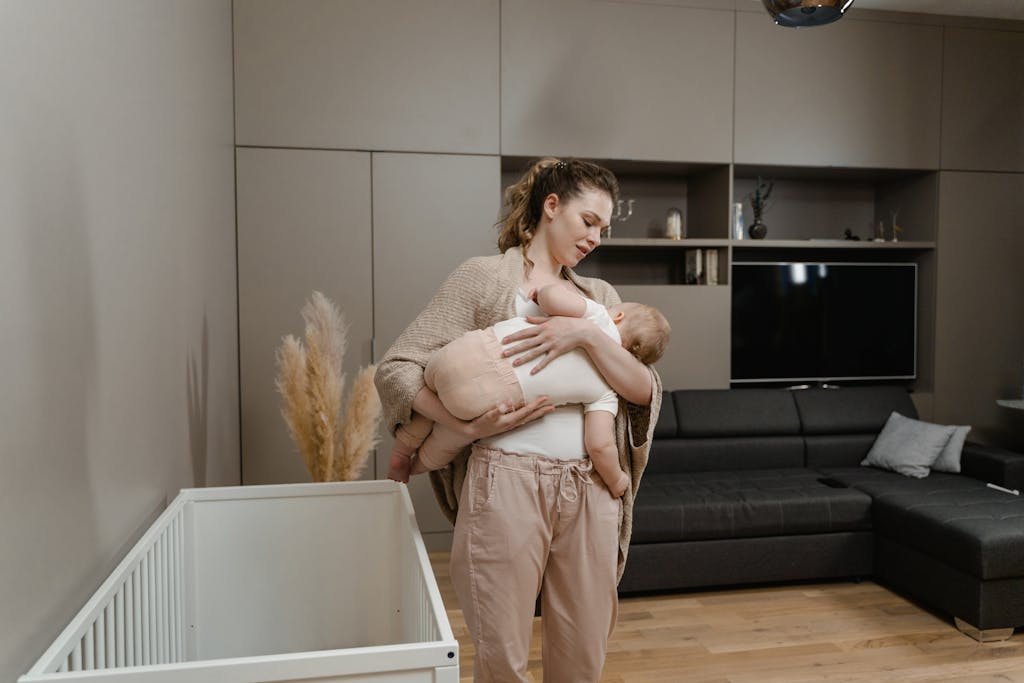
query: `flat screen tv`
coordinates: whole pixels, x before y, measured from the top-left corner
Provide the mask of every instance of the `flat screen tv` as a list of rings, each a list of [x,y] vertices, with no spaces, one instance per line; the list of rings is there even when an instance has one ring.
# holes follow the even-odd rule
[[[810,382],[912,379],[916,377],[917,266],[913,263],[745,262],[733,262],[731,285],[731,378],[733,383]]]

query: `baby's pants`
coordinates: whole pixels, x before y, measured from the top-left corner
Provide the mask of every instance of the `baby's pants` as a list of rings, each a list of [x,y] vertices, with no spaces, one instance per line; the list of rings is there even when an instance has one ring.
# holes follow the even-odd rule
[[[563,460],[507,453],[474,445],[461,495],[451,554],[451,578],[476,651],[473,680],[478,683],[528,681],[527,668],[536,598],[540,593],[542,618],[542,654],[544,681],[551,683],[593,683],[599,680],[617,613],[616,580],[620,500],[612,497],[599,477],[590,478],[590,460]]]
[[[435,392],[442,403],[450,413],[461,420],[472,420],[503,402],[517,407],[524,403],[523,391],[510,360],[501,356],[503,348],[491,328],[467,332],[435,352],[425,369],[424,380],[427,387]],[[396,436],[409,446],[419,450],[418,457],[430,469],[437,469],[452,459],[465,447],[459,436],[439,427],[426,417],[414,413],[410,422],[397,428]]]

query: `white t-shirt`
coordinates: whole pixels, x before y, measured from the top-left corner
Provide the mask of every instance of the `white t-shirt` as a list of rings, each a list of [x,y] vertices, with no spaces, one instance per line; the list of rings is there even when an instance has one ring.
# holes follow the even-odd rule
[[[515,368],[527,401],[546,394],[557,407],[549,414],[512,431],[481,440],[480,444],[514,453],[531,454],[560,459],[578,459],[586,456],[584,441],[584,411],[603,410],[616,414],[618,409],[618,396],[607,384],[584,350],[575,349],[556,358],[537,374],[530,376],[530,370],[540,361],[540,357]],[[518,291],[516,299],[516,312],[518,317],[497,323],[494,327],[495,335],[500,339],[529,325],[524,316],[543,316],[543,311]],[[605,307],[587,299],[587,309],[584,317],[592,321],[618,343],[622,340]]]

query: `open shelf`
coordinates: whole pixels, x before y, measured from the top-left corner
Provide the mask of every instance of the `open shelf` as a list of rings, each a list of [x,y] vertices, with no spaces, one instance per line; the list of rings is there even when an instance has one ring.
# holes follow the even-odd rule
[[[881,242],[867,241],[819,239],[793,240],[748,240],[730,240],[730,245],[737,249],[843,249],[858,249],[903,251],[925,251],[935,249],[935,241],[905,241],[893,242],[889,241]]]
[[[823,167],[793,167],[738,165],[734,167],[733,203],[742,203],[745,227],[749,227],[754,220],[749,198],[759,179],[774,181],[774,188],[762,220],[767,227],[769,241],[788,242],[807,240],[831,240],[843,243],[844,248],[861,248],[865,245],[930,243],[935,239],[936,229],[938,174],[932,171]],[[872,242],[880,222],[885,240],[892,240],[894,218],[903,231],[898,242]],[[861,241],[843,240],[847,231]]]
[[[621,247],[659,248],[682,249],[695,248],[728,247],[732,240],[711,238],[707,239],[689,238],[676,240],[664,238],[607,238],[602,240],[601,249],[611,249]]]
[[[731,178],[731,166],[724,164],[594,159],[594,161],[614,172],[620,185],[621,213],[616,213],[611,222],[611,238],[636,240],[664,238],[667,215],[670,209],[678,209],[682,213],[684,234],[689,238],[712,238],[723,239],[728,237],[728,213]],[[506,156],[501,159],[502,186],[506,187],[515,182],[534,160],[526,157]],[[633,213],[627,216],[631,199]]]

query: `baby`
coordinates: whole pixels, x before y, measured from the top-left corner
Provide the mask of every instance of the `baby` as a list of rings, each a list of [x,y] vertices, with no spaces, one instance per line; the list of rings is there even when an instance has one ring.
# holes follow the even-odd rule
[[[584,404],[584,447],[596,470],[614,496],[622,496],[630,480],[619,466],[613,421],[618,410],[618,397],[605,381],[584,351],[577,349],[555,358],[541,372],[530,374],[532,363],[513,367],[511,359],[502,357],[501,339],[531,325],[522,317],[515,317],[498,323],[487,329],[468,332],[437,351],[428,362],[424,375],[426,387],[435,392],[446,409],[460,420],[472,420],[498,405],[511,409],[539,396],[547,395],[553,405]],[[667,344],[670,328],[663,315],[652,307],[637,303],[622,303],[606,307],[583,297],[567,283],[549,285],[532,292],[530,296],[546,314],[589,319],[645,364],[652,364],[660,358]],[[414,413],[410,422],[398,428],[389,463],[388,479],[407,482],[409,475],[440,468],[452,460],[463,447],[458,438],[424,416]]]

